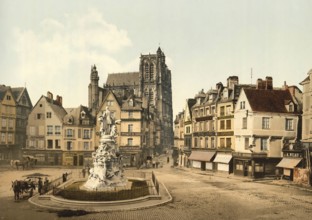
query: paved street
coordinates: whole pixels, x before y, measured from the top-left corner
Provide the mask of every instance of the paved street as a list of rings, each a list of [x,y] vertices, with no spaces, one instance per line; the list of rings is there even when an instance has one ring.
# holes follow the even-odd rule
[[[288,182],[284,181],[265,181],[253,182],[243,178],[236,178],[235,176],[219,175],[198,171],[194,173],[191,169],[183,169],[171,168],[169,164],[165,164],[164,168],[154,169],[158,179],[166,185],[173,197],[173,202],[166,205],[141,210],[117,212],[97,213],[75,216],[75,219],[156,219],[175,219],[179,220],[190,219],[310,219],[312,212],[312,191],[282,184]],[[71,171],[67,169],[43,168],[30,171],[16,171],[4,170],[0,171],[0,177],[1,181],[0,190],[1,194],[0,201],[0,219],[37,219],[44,220],[53,219],[63,219],[66,217],[58,217],[59,213],[42,210],[30,204],[27,200],[16,202],[13,199],[13,193],[10,189],[10,181],[19,176],[21,177],[27,173],[37,172],[46,173],[52,176],[60,176],[62,172]],[[77,176],[80,170],[72,170]]]

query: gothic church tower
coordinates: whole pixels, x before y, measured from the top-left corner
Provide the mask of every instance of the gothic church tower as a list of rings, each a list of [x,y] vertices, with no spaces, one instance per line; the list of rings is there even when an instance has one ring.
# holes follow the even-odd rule
[[[151,108],[155,108],[157,114],[158,122],[156,145],[163,146],[173,146],[173,124],[172,101],[171,74],[171,72],[168,68],[166,64],[166,59],[165,55],[159,47],[156,54],[141,55],[140,60],[140,88],[139,95],[147,100],[148,104]]]
[[[99,79],[98,72],[95,65],[93,66],[91,66],[90,83],[88,87],[88,108],[96,110],[98,108],[99,104],[99,85],[98,87]]]

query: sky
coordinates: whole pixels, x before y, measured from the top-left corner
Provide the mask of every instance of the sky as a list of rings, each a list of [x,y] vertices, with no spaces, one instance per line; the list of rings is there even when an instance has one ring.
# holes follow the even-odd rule
[[[84,0],[0,0],[0,63],[1,71],[0,83],[12,87],[26,87],[34,106],[42,95],[46,95],[48,91],[63,97],[63,107],[77,107],[81,105],[88,106],[88,85],[90,81],[91,66],[95,64],[99,72],[100,86],[104,85],[108,73],[139,71],[139,59],[141,54],[155,54],[159,45],[166,56],[167,65],[172,74],[173,112],[174,116],[184,109],[187,98],[192,98],[201,90],[207,91],[215,87],[218,82],[225,84],[229,76],[238,76],[241,84],[255,83],[258,78],[273,77],[273,86],[283,86],[285,80],[288,85],[295,85],[302,89],[299,83],[304,80],[312,66],[312,1],[308,0],[188,0],[113,0]]]

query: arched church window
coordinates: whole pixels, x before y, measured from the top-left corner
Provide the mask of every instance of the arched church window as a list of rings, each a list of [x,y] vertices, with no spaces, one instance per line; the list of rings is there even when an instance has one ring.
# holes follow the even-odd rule
[[[145,65],[145,78],[148,79],[149,77],[149,66],[147,62]]]
[[[149,98],[150,102],[153,102],[154,100],[154,95],[152,90],[150,90],[149,93]]]
[[[150,78],[153,79],[154,77],[154,66],[152,63],[150,66]]]

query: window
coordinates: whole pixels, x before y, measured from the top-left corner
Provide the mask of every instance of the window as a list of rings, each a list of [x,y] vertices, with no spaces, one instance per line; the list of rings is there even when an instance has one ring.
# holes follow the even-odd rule
[[[249,138],[244,138],[244,144],[245,150],[248,150],[249,148]]]
[[[86,139],[90,139],[90,130],[86,129],[84,129],[83,132],[83,138]]]
[[[189,134],[190,132],[190,126],[187,126],[186,129],[186,134]]]
[[[240,104],[240,109],[245,109],[245,101],[241,101]]]
[[[225,138],[220,138],[220,146],[221,148],[225,147]]]
[[[245,118],[242,118],[242,129],[247,129],[247,117],[243,117]]]
[[[211,148],[215,148],[215,140],[213,136],[211,139]]]
[[[225,122],[226,121],[222,120],[220,122],[220,129],[223,129],[221,130],[225,129]]]
[[[83,142],[83,146],[84,150],[89,150],[89,142]]]
[[[231,115],[231,107],[232,106],[228,105],[226,107],[226,115]]]
[[[74,135],[73,129],[67,129],[66,132],[66,137],[73,137]]]
[[[231,148],[231,138],[226,138],[226,146],[227,148]]]
[[[13,137],[12,133],[8,133],[8,143],[12,143],[13,141]]]
[[[73,143],[70,141],[68,141],[67,144],[67,150],[71,150],[73,147]]]
[[[204,116],[204,109],[200,109],[200,116]]]
[[[46,118],[51,118],[52,117],[52,113],[51,112],[47,112],[46,114]]]
[[[128,132],[133,132],[133,124],[128,124]]]
[[[53,135],[53,126],[52,125],[48,125],[47,128],[47,135]]]
[[[293,123],[293,119],[286,119],[286,130],[289,131],[293,131],[294,130]]]
[[[194,138],[194,147],[198,147],[198,142],[197,138]]]
[[[145,78],[148,79],[149,77],[149,66],[147,62],[145,65]]]
[[[294,106],[291,102],[291,104],[289,104],[289,112],[294,112]]]
[[[269,123],[270,121],[268,117],[263,117],[262,120],[262,129],[269,129]]]
[[[40,113],[39,113],[35,116],[37,116],[37,119],[41,119],[42,118]]]
[[[154,94],[152,90],[150,90],[149,93],[149,98],[150,102],[153,102],[154,100]]]
[[[57,139],[55,141],[55,147],[56,149],[60,149],[61,148],[60,145],[60,141],[61,140]]]
[[[132,138],[128,138],[127,140],[127,144],[128,146],[132,146],[133,144],[133,139]]]
[[[29,134],[31,135],[35,135],[36,134],[35,130],[36,132],[36,127],[32,126],[30,126],[29,129]]]
[[[2,118],[2,120],[1,124],[2,128],[6,128],[7,126],[7,119],[6,118]]]
[[[115,103],[111,100],[107,100],[107,106],[113,106],[113,103]]]
[[[2,132],[1,135],[1,143],[5,143],[6,141],[6,136],[4,132]]]
[[[11,100],[11,96],[9,95],[7,95],[6,98],[7,100]]]
[[[226,129],[229,130],[231,129],[231,120],[226,120]]]
[[[261,138],[261,149],[262,151],[266,151],[267,149],[267,139],[263,138]]]
[[[133,107],[134,106],[133,103],[134,105],[133,99],[130,99],[128,103],[129,105],[129,106]]]
[[[153,79],[154,77],[154,66],[152,63],[150,66],[150,78]]]
[[[128,117],[131,118],[133,118],[133,112],[131,111],[128,112]]]
[[[61,135],[61,126],[55,126],[55,135]]]
[[[8,123],[8,127],[12,129],[13,127],[13,119],[9,119]]]
[[[53,147],[53,140],[47,140],[47,147],[48,149],[52,149]]]
[[[225,107],[223,106],[221,107],[220,108],[220,116],[224,116],[225,114]]]
[[[205,137],[205,148],[208,148],[208,137]]]

